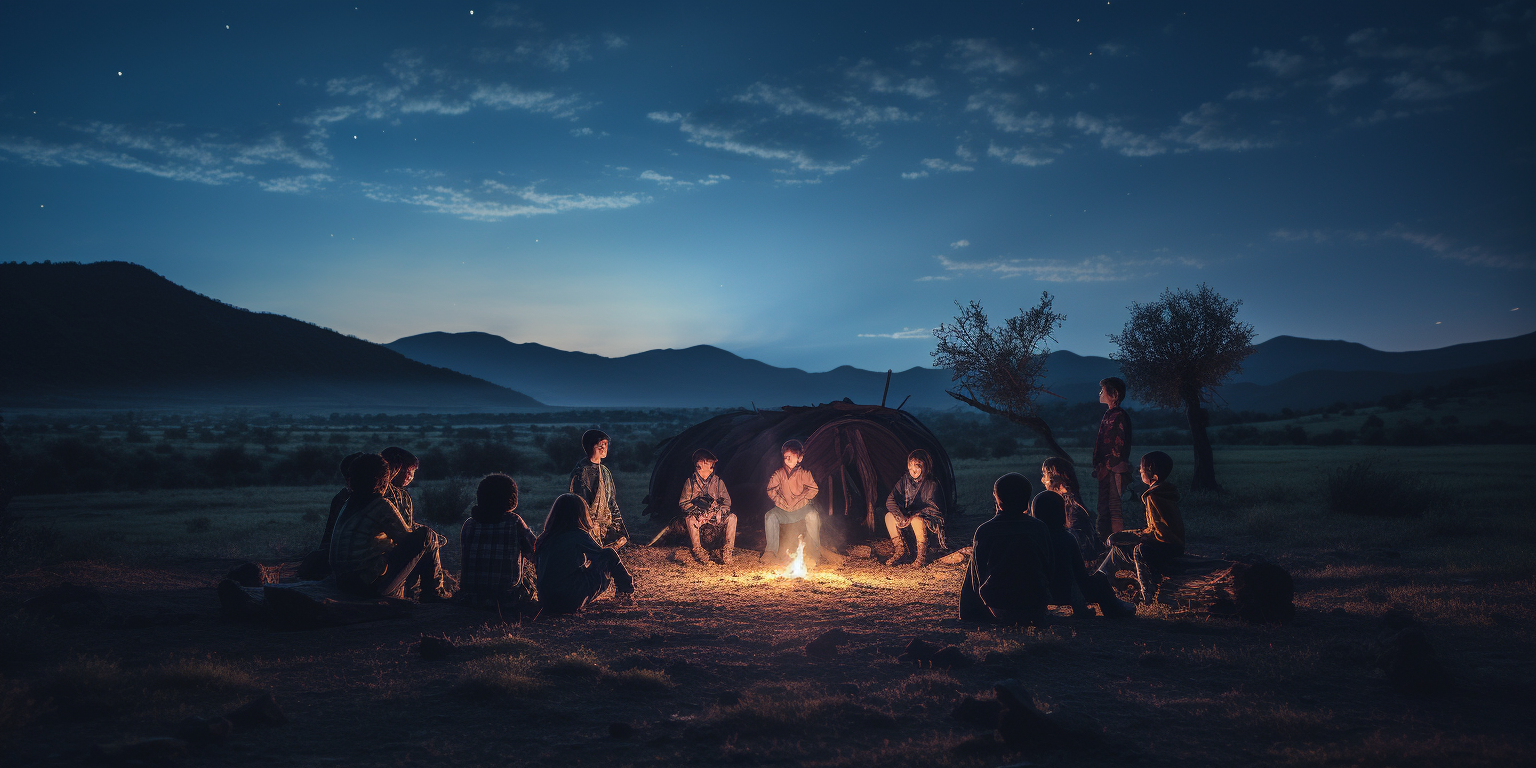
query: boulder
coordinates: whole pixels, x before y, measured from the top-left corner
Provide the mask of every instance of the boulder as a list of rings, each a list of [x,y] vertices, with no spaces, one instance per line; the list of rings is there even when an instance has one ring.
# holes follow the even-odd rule
[[[1384,636],[1379,644],[1376,662],[1377,667],[1382,670],[1393,687],[1402,693],[1410,695],[1442,695],[1454,688],[1453,680],[1436,655],[1435,651],[1422,630],[1416,627],[1410,627]]]
[[[828,658],[839,654],[839,646],[848,644],[853,638],[851,634],[840,628],[833,628],[822,633],[805,646],[806,655],[819,658]]]

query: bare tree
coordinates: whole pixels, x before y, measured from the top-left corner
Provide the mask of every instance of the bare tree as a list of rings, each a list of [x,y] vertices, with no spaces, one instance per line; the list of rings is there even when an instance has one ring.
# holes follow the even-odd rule
[[[1202,404],[1210,400],[1215,389],[1240,370],[1242,361],[1253,352],[1253,327],[1236,319],[1242,301],[1225,299],[1203,283],[1195,291],[1166,289],[1158,300],[1149,304],[1134,303],[1129,307],[1130,317],[1121,333],[1108,336],[1119,350],[1109,357],[1119,363],[1129,385],[1140,401],[1161,408],[1185,408],[1191,430],[1195,463],[1192,490],[1217,489],[1212,450],[1207,433],[1209,416]]]
[[[979,301],[960,306],[960,313],[952,323],[942,324],[933,331],[938,343],[933,355],[935,367],[952,369],[957,388],[946,391],[950,396],[986,413],[1001,416],[1034,432],[1055,455],[1071,462],[1071,457],[1057,444],[1048,425],[1038,415],[1037,400],[1040,394],[1051,394],[1043,384],[1049,341],[1054,341],[1054,332],[1066,317],[1053,311],[1051,295],[1043,293],[1038,305],[1011,318],[1001,327],[992,327]]]

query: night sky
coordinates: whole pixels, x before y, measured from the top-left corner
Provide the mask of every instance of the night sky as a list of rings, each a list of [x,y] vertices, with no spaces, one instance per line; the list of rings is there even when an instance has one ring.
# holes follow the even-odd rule
[[[955,300],[981,299],[998,321],[1050,291],[1067,317],[1058,348],[1104,355],[1129,303],[1205,282],[1243,305],[1261,340],[1278,334],[1347,339],[1390,350],[1434,347],[1536,331],[1535,3],[1183,3],[855,4],[821,3],[185,3],[6,3],[0,14],[0,260],[134,260],[194,290],[249,309],[282,313],[379,342],[426,331],[476,331],[608,355],[708,343],[775,364],[822,370],[846,363],[879,370],[930,364],[931,328],[955,315]]]

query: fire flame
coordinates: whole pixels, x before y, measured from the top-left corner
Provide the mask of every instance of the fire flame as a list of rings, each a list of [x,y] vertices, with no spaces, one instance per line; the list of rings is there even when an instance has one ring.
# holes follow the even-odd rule
[[[808,579],[808,574],[804,557],[805,544],[803,536],[801,536],[794,556],[790,563],[779,573],[779,577],[788,578]]]

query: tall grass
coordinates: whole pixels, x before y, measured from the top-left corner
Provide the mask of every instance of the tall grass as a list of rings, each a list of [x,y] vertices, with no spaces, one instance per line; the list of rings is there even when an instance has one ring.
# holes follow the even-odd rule
[[[1329,511],[1336,514],[1348,514],[1378,517],[1417,518],[1449,503],[1450,495],[1442,486],[1426,480],[1414,473],[1395,468],[1383,468],[1372,462],[1355,462],[1330,472],[1327,477],[1328,505]]]

